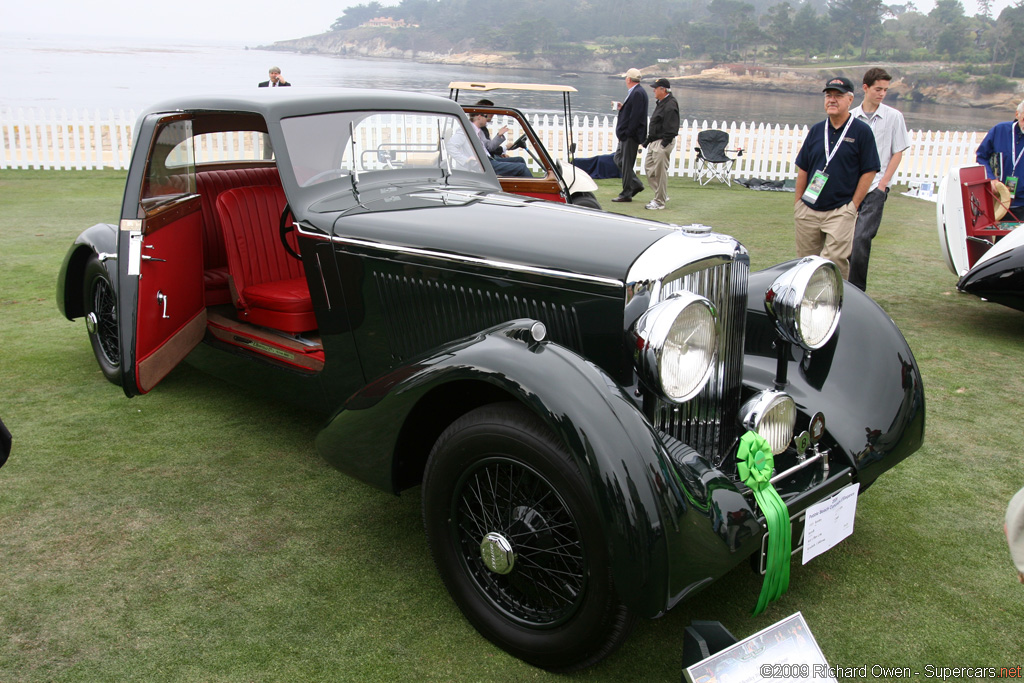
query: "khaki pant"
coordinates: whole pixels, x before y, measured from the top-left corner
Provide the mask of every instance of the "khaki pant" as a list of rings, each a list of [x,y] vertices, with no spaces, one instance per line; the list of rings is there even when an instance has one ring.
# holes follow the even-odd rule
[[[839,268],[844,279],[849,278],[849,263],[857,217],[857,212],[852,202],[829,211],[816,211],[808,207],[802,200],[797,200],[794,211],[795,237],[797,256],[819,255],[835,263]]]
[[[648,181],[654,193],[654,201],[664,207],[667,201],[667,171],[673,146],[665,147],[660,139],[654,141],[647,146],[645,161],[645,167]]]

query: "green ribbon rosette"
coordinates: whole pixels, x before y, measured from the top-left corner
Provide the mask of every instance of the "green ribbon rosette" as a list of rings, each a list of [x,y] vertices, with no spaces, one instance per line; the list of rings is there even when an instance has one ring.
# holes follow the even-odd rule
[[[753,614],[757,615],[764,611],[768,603],[777,599],[788,590],[792,542],[788,508],[770,482],[774,464],[773,454],[767,440],[753,431],[748,431],[740,440],[737,457],[740,480],[753,491],[757,503],[765,517],[768,534],[768,542],[766,562],[766,572],[761,592]]]

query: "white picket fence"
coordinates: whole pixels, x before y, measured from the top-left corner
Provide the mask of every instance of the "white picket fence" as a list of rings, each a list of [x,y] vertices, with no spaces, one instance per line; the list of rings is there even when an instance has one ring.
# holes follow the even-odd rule
[[[134,110],[126,114],[123,110],[115,113],[111,110],[104,116],[98,111],[54,111],[42,112],[34,109],[14,111],[0,108],[0,169],[51,169],[76,170],[110,168],[127,169],[130,162],[132,131],[136,117]]]
[[[52,169],[75,170],[108,168],[127,169],[130,162],[132,131],[136,117],[135,111],[81,112],[0,109],[0,169]],[[696,137],[700,130],[721,129],[730,133],[729,149],[742,149],[734,168],[733,177],[750,177],[772,180],[794,179],[797,172],[793,162],[807,132],[807,127],[759,123],[704,121],[683,121],[669,168],[669,175],[694,177]],[[912,185],[927,181],[938,182],[952,167],[974,164],[976,150],[984,134],[978,132],[910,131],[911,146],[906,152],[893,183]],[[573,116],[573,136],[577,143],[576,157],[586,157],[612,153],[615,148],[615,118],[607,116]],[[531,122],[554,158],[566,158],[566,133],[562,117],[557,115],[532,115]],[[224,136],[207,151],[211,159],[219,158],[219,150],[228,150],[238,144],[232,136]]]

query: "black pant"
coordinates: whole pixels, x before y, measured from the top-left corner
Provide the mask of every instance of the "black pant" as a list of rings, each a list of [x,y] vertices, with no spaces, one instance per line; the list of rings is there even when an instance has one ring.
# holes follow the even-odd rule
[[[860,207],[856,224],[850,259],[849,283],[865,292],[868,267],[871,248],[871,242],[877,233],[881,221],[884,205],[888,192],[876,189],[869,192],[865,197]]]
[[[622,175],[622,190],[619,196],[626,197],[631,197],[643,190],[645,186],[638,178],[634,169],[638,151],[639,141],[631,139],[619,140],[614,156],[614,160]]]

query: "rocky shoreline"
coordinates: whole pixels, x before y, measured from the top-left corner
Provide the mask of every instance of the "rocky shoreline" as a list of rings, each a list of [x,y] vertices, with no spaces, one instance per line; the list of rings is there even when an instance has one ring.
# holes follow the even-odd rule
[[[645,76],[668,78],[672,82],[683,86],[782,93],[819,94],[822,80],[834,75],[844,75],[857,82],[870,65],[830,68],[826,66],[798,67],[746,64],[719,64],[677,61],[640,68]],[[540,57],[526,60],[505,53],[454,52],[402,49],[391,46],[381,37],[354,40],[344,32],[329,32],[297,39],[276,42],[258,49],[356,58],[389,59],[425,63],[556,71],[565,72],[571,68],[559,67]],[[893,100],[908,99],[960,107],[1013,111],[1021,97],[1021,84],[1017,83],[1014,91],[983,94],[971,83],[934,85],[920,84],[919,73],[941,69],[942,65],[923,63],[889,67],[894,76],[889,97]],[[576,72],[598,73],[618,77],[622,75],[609,60],[593,59],[583,67],[571,67]]]
[[[845,76],[858,83],[864,72],[870,65],[836,68],[798,68],[740,65],[711,65],[694,73],[667,76],[670,81],[690,86],[786,93],[820,94],[822,82],[829,77],[837,75]],[[887,101],[897,101],[904,99],[962,107],[1013,111],[1020,99],[1019,91],[979,94],[974,86],[956,85],[920,85],[906,75],[907,67],[890,69],[894,76]],[[641,69],[646,74],[660,73],[658,68]]]

